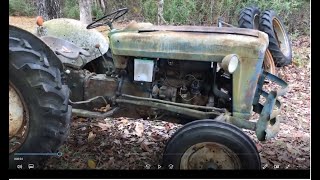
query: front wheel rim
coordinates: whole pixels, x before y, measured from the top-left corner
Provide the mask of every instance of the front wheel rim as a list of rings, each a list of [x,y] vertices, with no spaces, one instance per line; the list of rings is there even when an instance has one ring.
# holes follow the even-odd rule
[[[213,142],[201,142],[203,143],[198,143],[189,147],[183,155],[180,162],[180,169],[208,169],[212,170],[225,169],[240,169],[241,165],[239,157],[230,149],[227,147],[221,144]]]

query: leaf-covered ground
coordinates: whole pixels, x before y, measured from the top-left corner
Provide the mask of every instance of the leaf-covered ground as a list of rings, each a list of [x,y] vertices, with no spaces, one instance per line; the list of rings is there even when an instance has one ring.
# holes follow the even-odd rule
[[[142,119],[132,119],[124,117],[118,118],[96,119],[81,118],[73,117],[71,125],[70,135],[64,145],[59,150],[64,154],[60,157],[53,157],[48,160],[45,166],[48,169],[82,169],[86,168],[105,169],[142,169],[146,168],[146,164],[150,164],[152,169],[156,169],[158,164],[161,164],[162,154],[166,143],[170,137],[181,125],[158,120],[151,121]],[[310,136],[311,114],[310,104],[311,98],[310,66],[311,66],[310,38],[306,36],[292,38],[293,52],[293,64],[282,68],[278,68],[278,75],[289,83],[289,90],[285,96],[279,99],[283,102],[281,129],[278,135],[273,139],[263,142],[259,142],[253,131],[245,131],[255,142],[260,154],[263,168],[268,169],[273,169],[276,165],[281,169],[310,169]],[[13,24],[31,31],[35,30],[35,18],[15,17],[9,17],[10,24]]]

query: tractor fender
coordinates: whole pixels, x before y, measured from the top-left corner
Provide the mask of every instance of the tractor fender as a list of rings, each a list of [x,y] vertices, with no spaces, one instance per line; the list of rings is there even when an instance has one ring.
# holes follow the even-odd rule
[[[108,52],[109,46],[109,42],[107,37],[104,37],[102,33],[95,29],[89,29],[91,30],[86,29],[86,24],[74,19],[62,18],[57,18],[59,19],[54,19],[44,22],[42,26],[38,27],[36,34],[39,36],[50,36],[54,37],[68,41],[81,48],[89,52],[91,56],[86,56],[86,63],[87,63],[103,55]],[[59,47],[59,44],[54,45]]]
[[[87,61],[87,57],[90,57],[90,53],[87,51],[77,46],[69,41],[67,41],[63,39],[52,36],[42,36],[41,39],[44,42],[55,52],[57,56],[60,60],[66,67],[70,67],[76,69],[80,69],[85,66],[88,62]]]
[[[58,68],[59,68],[60,71],[63,72],[63,65],[59,58],[56,55],[50,48],[50,47],[43,42],[43,41],[33,34],[27,31],[12,25],[9,25],[9,37],[11,37],[24,40],[32,45],[33,50],[38,51],[36,52],[41,52],[45,53],[46,56],[49,63]]]

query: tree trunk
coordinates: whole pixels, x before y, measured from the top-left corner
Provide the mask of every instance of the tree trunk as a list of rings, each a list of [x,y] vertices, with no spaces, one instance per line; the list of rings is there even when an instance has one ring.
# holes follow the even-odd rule
[[[213,18],[214,14],[214,11],[213,13],[214,7],[214,0],[211,0],[210,7],[211,11],[210,9],[210,19],[209,17],[211,25],[215,24],[214,23],[213,20],[214,22],[214,16]]]
[[[91,0],[79,0],[80,14],[80,21],[86,24],[88,24],[92,22],[91,5]]]
[[[100,0],[101,4],[101,8],[103,13],[106,14],[106,5],[104,4],[106,4],[104,0]]]
[[[38,15],[42,16],[45,21],[48,20],[58,18],[62,17],[61,16],[61,0],[37,0],[37,7]]]
[[[163,10],[164,0],[158,0],[158,14],[157,18],[158,22],[158,25],[160,25],[164,23],[166,23],[167,25],[167,23],[163,17]]]

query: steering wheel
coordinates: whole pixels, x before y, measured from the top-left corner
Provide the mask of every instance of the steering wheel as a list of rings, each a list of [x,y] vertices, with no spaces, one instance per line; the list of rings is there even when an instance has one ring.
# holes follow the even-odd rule
[[[112,29],[112,23],[116,20],[121,17],[128,12],[128,8],[121,8],[123,9],[118,9],[118,10],[113,12],[109,14],[104,16],[101,18],[97,20],[96,20],[88,25],[87,26],[86,28],[88,29],[92,29],[97,27],[102,26],[106,24],[107,25]],[[108,17],[112,16],[112,18],[110,18]]]

